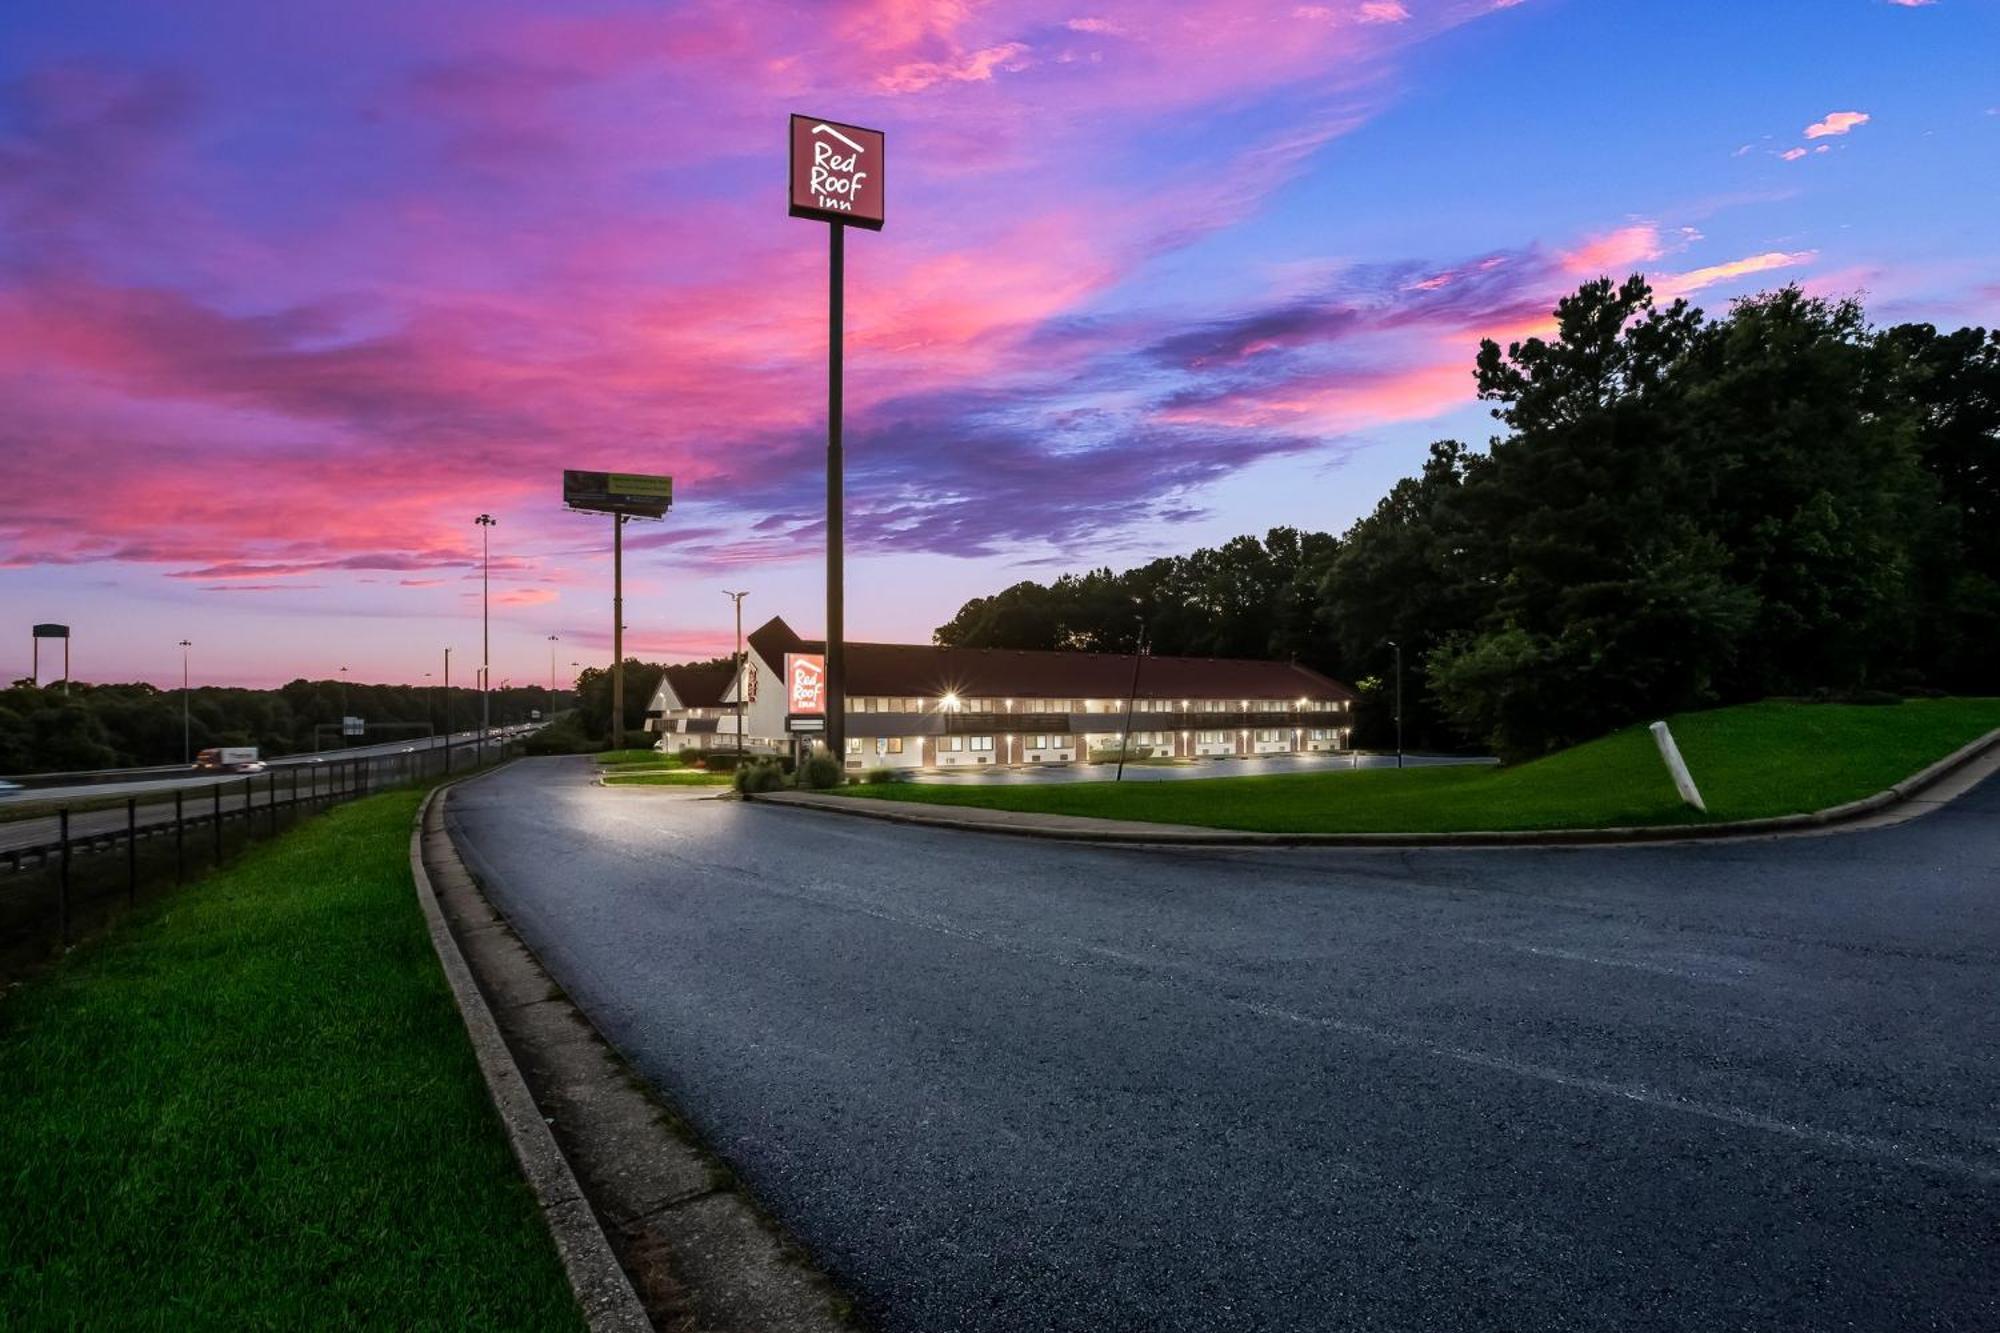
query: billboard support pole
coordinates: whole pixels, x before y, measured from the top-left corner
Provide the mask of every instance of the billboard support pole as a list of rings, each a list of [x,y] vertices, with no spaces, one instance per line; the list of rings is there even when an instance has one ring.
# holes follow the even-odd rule
[[[837,221],[830,223],[829,304],[829,397],[827,481],[826,739],[835,763],[845,772],[844,606],[843,461],[842,428],[843,402],[844,283],[844,225]]]
[[[622,638],[623,622],[622,599],[622,528],[625,521],[625,514],[614,512],[614,617],[612,681],[612,715],[611,748],[615,750],[624,748],[624,684]]]

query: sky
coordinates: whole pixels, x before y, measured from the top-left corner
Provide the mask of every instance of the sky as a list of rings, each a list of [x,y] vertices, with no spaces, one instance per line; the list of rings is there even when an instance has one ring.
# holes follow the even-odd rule
[[[561,508],[562,468],[672,474],[677,504],[664,521],[626,527],[627,653],[666,661],[717,655],[734,644],[728,589],[745,590],[746,629],[777,613],[808,635],[823,623],[828,228],[785,215],[785,122],[792,111],[884,130],[887,226],[847,235],[847,633],[856,640],[923,641],[969,597],[1102,564],[1120,568],[1283,524],[1340,532],[1447,435],[1483,446],[1495,429],[1471,382],[1478,341],[1533,335],[1558,297],[1593,277],[1638,272],[1709,310],[1784,282],[1863,299],[1875,322],[2000,323],[2000,4],[1990,0],[1188,0],[832,0],[824,4],[322,0],[22,1],[0,8],[0,614],[9,678],[28,674],[31,622],[71,623],[77,677],[178,684],[185,638],[196,682],[271,685],[300,676],[422,682],[449,646],[461,681],[480,653],[482,511],[489,514],[493,679],[530,683],[610,660],[610,520]]]

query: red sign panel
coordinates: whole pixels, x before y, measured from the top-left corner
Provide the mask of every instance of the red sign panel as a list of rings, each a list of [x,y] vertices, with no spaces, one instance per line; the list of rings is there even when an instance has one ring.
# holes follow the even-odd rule
[[[786,654],[786,666],[788,714],[824,714],[826,705],[826,683],[824,657],[819,654]]]
[[[790,119],[789,214],[879,231],[884,222],[884,132],[793,114]]]

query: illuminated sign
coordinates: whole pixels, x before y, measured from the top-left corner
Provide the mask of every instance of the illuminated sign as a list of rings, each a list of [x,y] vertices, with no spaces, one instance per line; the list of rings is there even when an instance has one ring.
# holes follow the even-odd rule
[[[820,654],[786,654],[787,710],[789,714],[824,714],[826,702],[825,658]]]
[[[884,220],[884,132],[794,114],[790,118],[790,156],[789,215],[880,231]]]
[[[663,516],[673,503],[672,478],[664,476],[569,470],[563,472],[564,503],[571,508],[620,513],[655,518]]]

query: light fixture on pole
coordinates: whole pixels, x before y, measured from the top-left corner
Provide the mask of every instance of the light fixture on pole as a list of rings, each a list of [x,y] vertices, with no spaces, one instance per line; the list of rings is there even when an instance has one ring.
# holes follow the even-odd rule
[[[485,737],[490,725],[490,705],[487,697],[490,683],[490,529],[497,522],[490,514],[481,513],[473,520],[482,530],[482,655],[481,676],[481,740],[482,760]]]
[[[1124,722],[1124,729],[1121,739],[1118,764],[1114,782],[1122,782],[1122,772],[1131,744],[1131,722],[1140,676],[1140,669],[1145,651],[1145,622],[1142,614],[1139,618],[1139,635],[1135,649],[1133,671]]]
[[[559,641],[559,636],[550,633],[546,638],[550,645],[550,676],[548,710],[553,713],[556,707],[556,659],[557,651],[555,646]]]
[[[736,642],[734,660],[735,678],[737,751],[739,764],[745,752],[744,728],[745,724],[744,693],[745,661],[743,651],[742,628],[742,599],[748,595],[748,590],[738,591],[724,590],[723,594],[734,602]]]
[[[190,724],[189,715],[189,652],[191,641],[184,639],[178,642],[183,651],[183,736],[184,764],[191,764]]]
[[[1399,641],[1385,641],[1394,650],[1395,658],[1394,711],[1398,768],[1404,768],[1403,703],[1403,659],[1402,648]]]

